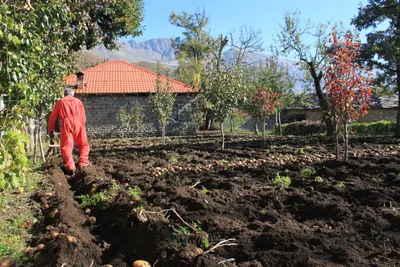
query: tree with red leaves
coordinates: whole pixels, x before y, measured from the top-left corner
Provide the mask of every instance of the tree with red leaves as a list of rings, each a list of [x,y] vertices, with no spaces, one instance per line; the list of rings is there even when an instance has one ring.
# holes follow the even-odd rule
[[[370,106],[370,101],[372,94],[372,81],[373,83],[372,73],[369,69],[363,68],[355,61],[360,53],[360,41],[350,33],[345,34],[341,40],[335,29],[332,29],[332,52],[329,56],[330,62],[326,69],[325,85],[326,89],[326,94],[330,102],[335,126],[335,141],[336,159],[339,159],[339,149],[338,138],[340,129],[343,129],[345,145],[345,160],[348,160],[348,147],[349,125],[361,116],[365,115]]]
[[[275,92],[269,91],[263,87],[261,87],[254,92],[254,93],[250,95],[250,105],[251,114],[254,118],[258,118],[263,124],[262,130],[263,136],[263,140],[265,140],[265,128],[266,120],[274,111],[276,106],[279,105],[278,99],[280,94]]]

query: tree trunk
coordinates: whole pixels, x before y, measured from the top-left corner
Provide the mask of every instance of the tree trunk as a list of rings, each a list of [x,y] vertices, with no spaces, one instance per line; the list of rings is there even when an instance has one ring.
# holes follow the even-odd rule
[[[34,149],[35,130],[35,123],[33,118],[29,118],[28,121],[28,127],[29,137],[30,141],[28,145],[28,151],[29,153],[33,153]]]
[[[37,162],[37,153],[38,137],[38,129],[36,124],[35,123],[34,134],[34,144],[33,157],[33,161],[35,165]]]
[[[3,109],[5,108],[3,100],[3,97],[1,93],[0,95],[0,118],[2,118]],[[1,140],[3,135],[3,131],[0,130],[0,142]],[[1,124],[1,119],[0,122]]]
[[[334,133],[335,149],[335,154],[336,160],[339,160],[339,141],[337,119],[336,115],[334,111],[332,111],[333,117]]]
[[[345,161],[349,160],[348,159],[348,149],[349,151],[348,142],[349,137],[348,132],[348,124],[345,120],[344,123],[344,139],[345,145],[344,143],[345,149]]]
[[[397,66],[396,73],[397,71],[396,83],[399,103],[397,111],[397,115],[395,128],[394,133],[395,137],[400,137],[400,62]]]
[[[39,145],[42,161],[44,163],[46,159],[45,156],[43,148],[42,139],[42,137],[41,124],[39,119],[39,129],[38,133],[39,139]]]
[[[224,130],[224,123],[222,122],[220,126],[221,136],[222,140],[221,149],[224,150],[225,145]]]
[[[322,91],[321,84],[321,80],[324,74],[320,71],[318,75],[317,73],[313,62],[307,62],[308,67],[313,80],[320,107],[322,112],[323,120],[325,122],[327,131],[327,136],[332,136],[334,133],[334,128],[332,119],[329,113],[329,106],[326,97]]]
[[[265,118],[262,119],[262,125],[263,123],[262,128],[262,136],[264,141],[265,139]]]
[[[234,120],[231,116],[230,121],[230,132],[233,133],[234,125]]]
[[[278,110],[278,127],[279,135],[282,136],[282,128],[281,117],[281,113],[279,108]]]
[[[166,124],[165,121],[162,125],[161,131],[162,137],[162,142],[164,146],[165,144],[165,130]]]
[[[259,135],[258,122],[259,121],[257,117],[255,120],[254,128],[256,136],[258,136]]]

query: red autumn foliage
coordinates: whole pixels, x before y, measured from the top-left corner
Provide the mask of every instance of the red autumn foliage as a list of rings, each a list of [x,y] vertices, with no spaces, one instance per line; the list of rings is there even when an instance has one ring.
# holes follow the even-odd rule
[[[253,104],[254,114],[260,118],[265,118],[274,112],[276,106],[280,104],[278,100],[280,96],[280,94],[275,92],[271,92],[267,90],[263,87],[258,88],[250,97]]]
[[[348,33],[344,35],[343,40],[338,38],[336,30],[334,28],[332,33],[333,39],[333,45],[334,51],[330,55],[330,63],[326,70],[325,85],[328,98],[334,110],[337,117],[338,123],[347,125],[355,121],[361,116],[365,115],[370,106],[370,101],[372,94],[372,81],[373,83],[372,73],[369,69],[361,67],[355,60],[359,55],[361,42]]]
[[[345,34],[342,40],[338,38],[336,30],[334,28],[332,32],[333,40],[333,52],[329,55],[330,59],[330,63],[326,69],[325,86],[327,95],[333,110],[333,119],[336,125],[335,134],[335,142],[336,158],[339,159],[339,151],[338,132],[343,125],[345,144],[345,160],[348,160],[348,126],[355,121],[361,116],[365,115],[370,106],[370,101],[372,94],[372,84],[373,80],[371,70],[362,67],[355,61],[360,53],[360,41],[349,33]]]

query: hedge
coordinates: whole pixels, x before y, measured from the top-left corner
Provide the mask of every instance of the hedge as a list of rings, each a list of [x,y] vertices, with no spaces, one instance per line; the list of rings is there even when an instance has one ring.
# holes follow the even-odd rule
[[[355,123],[351,124],[350,128],[350,132],[354,135],[359,136],[392,136],[394,132],[395,125],[394,121],[383,120],[381,121],[374,122],[368,123]]]
[[[282,134],[285,135],[293,135],[300,136],[315,135],[320,134],[326,131],[326,129],[325,125],[317,121],[309,121],[305,120],[303,121],[295,122],[282,125]]]
[[[382,121],[373,122],[369,123],[355,123],[351,124],[350,129],[351,135],[356,136],[392,136],[394,131],[395,126],[395,122],[393,121],[382,120]],[[283,135],[293,135],[302,136],[324,134],[326,130],[326,126],[320,123],[321,122],[314,121],[301,121],[282,125],[282,131]]]

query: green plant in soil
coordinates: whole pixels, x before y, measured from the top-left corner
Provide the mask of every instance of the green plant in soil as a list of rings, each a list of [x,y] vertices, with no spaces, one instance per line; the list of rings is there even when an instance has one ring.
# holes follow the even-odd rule
[[[207,238],[206,237],[203,241],[202,247],[205,249],[209,248],[209,239]]]
[[[342,188],[346,187],[345,186],[345,185],[343,181],[339,182],[337,185],[337,187]]]
[[[202,195],[204,195],[204,196],[208,193],[210,192],[206,187],[202,186],[202,190],[201,191]]]
[[[301,170],[301,174],[305,176],[312,176],[316,174],[316,173],[315,169],[311,168],[305,168]]]
[[[174,154],[173,156],[172,154],[169,160],[169,164],[170,163],[174,164],[179,162],[178,159],[177,155]]]
[[[98,192],[100,193],[96,193],[91,196],[89,195],[83,195],[76,197],[79,199],[80,199],[82,203],[81,204],[84,209],[84,207],[93,206],[99,203],[107,201],[113,198],[113,196],[111,195],[106,195],[102,192]]]
[[[319,183],[323,183],[324,180],[323,179],[321,176],[316,176],[314,180],[314,182]]]
[[[291,178],[288,176],[280,176],[278,172],[277,174],[273,181],[274,184],[278,184],[282,187],[289,187],[291,183]]]
[[[141,189],[137,186],[135,186],[133,187],[128,189],[127,192],[130,195],[136,199],[134,200],[140,200],[141,198],[142,193]]]
[[[192,220],[192,226],[197,230],[195,231],[201,232],[202,230],[201,226],[201,222],[199,221],[193,222]]]

